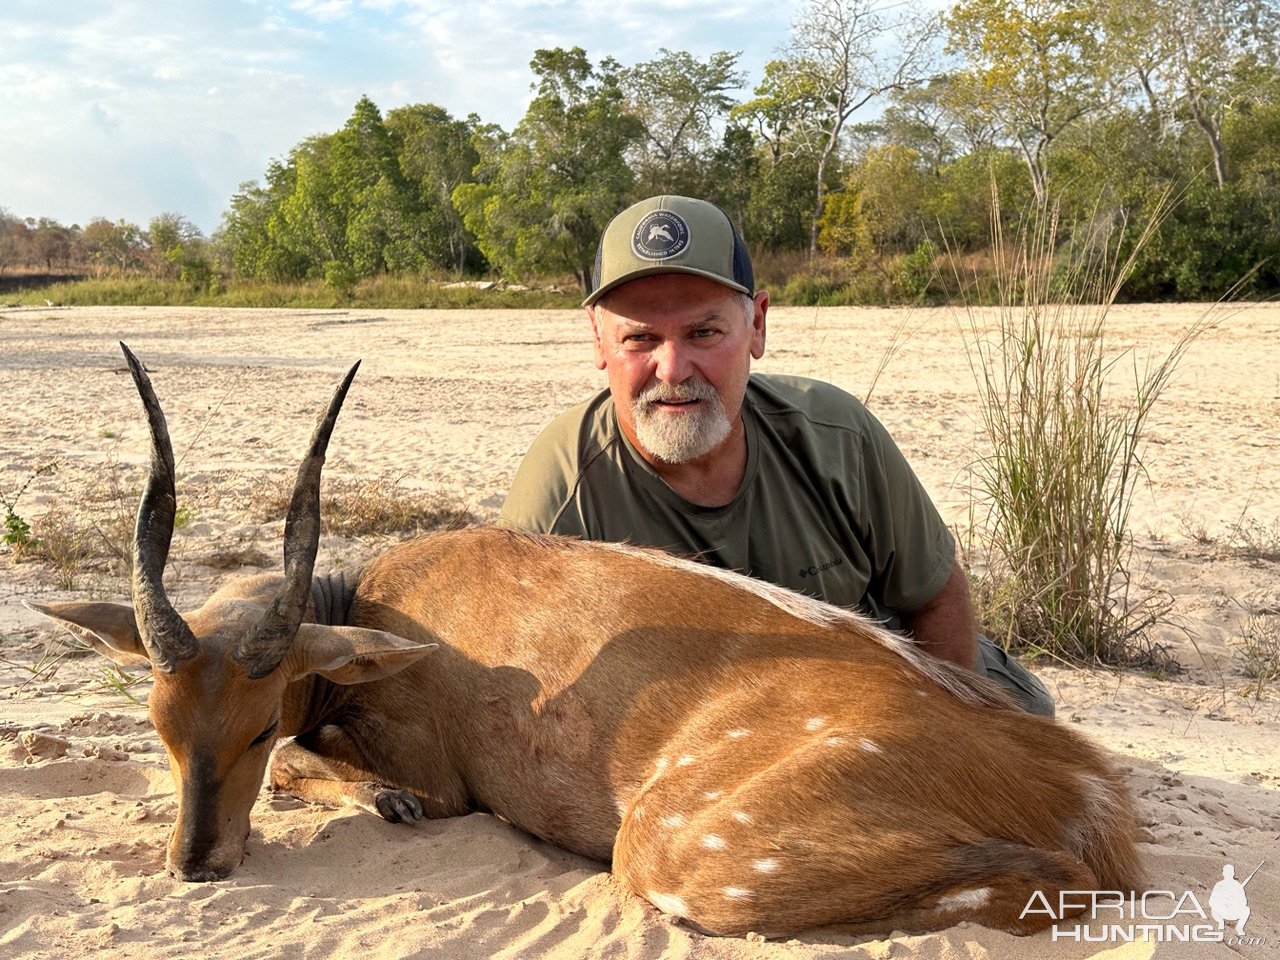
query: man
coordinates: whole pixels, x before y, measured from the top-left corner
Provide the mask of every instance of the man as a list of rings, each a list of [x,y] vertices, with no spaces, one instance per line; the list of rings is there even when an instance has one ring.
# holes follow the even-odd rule
[[[527,452],[503,509],[500,523],[520,529],[656,547],[782,585],[844,607],[859,607],[892,629],[909,631],[926,652],[997,680],[1030,712],[1052,716],[1053,702],[1037,679],[976,632],[964,573],[956,559],[954,541],[920,483],[880,423],[853,397],[829,384],[797,377],[750,374],[751,361],[764,355],[768,293],[755,290],[750,260],[741,238],[723,210],[702,200],[664,195],[640,202],[615,217],[604,231],[597,254],[593,290],[584,303],[594,334],[595,364],[607,373],[609,389],[557,417]]]

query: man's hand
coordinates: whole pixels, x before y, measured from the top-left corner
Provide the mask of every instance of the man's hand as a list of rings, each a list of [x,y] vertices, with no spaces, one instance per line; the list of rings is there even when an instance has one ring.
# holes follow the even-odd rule
[[[947,581],[937,595],[906,620],[905,625],[924,651],[937,658],[949,661],[970,670],[975,667],[978,655],[977,632],[970,599],[966,574],[957,560]]]

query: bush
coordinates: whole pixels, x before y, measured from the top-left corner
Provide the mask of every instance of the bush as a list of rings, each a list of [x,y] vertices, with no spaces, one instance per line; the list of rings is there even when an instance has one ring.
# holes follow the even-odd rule
[[[978,386],[980,423],[989,451],[974,463],[978,501],[988,508],[977,532],[988,550],[989,573],[978,591],[980,616],[988,633],[1003,644],[1072,661],[1116,663],[1154,660],[1156,653],[1145,632],[1168,612],[1166,599],[1135,593],[1130,572],[1131,542],[1128,517],[1142,462],[1148,417],[1189,346],[1208,328],[1208,314],[1175,339],[1164,358],[1139,366],[1129,349],[1115,348],[1107,339],[1107,313],[1133,268],[1133,257],[1119,261],[1120,235],[1072,247],[1068,261],[1053,263],[1058,216],[1052,212],[1029,216],[1009,249],[997,235],[996,289],[985,295],[996,302],[994,332],[988,332],[990,312],[976,313],[967,301],[969,360]],[[1133,382],[1122,380],[1120,360],[1133,360]],[[1132,246],[1139,251],[1159,222],[1157,218]]]
[[[322,528],[326,534],[351,537],[416,534],[438,529],[449,529],[474,523],[475,519],[465,506],[443,493],[426,493],[404,490],[396,479],[385,477],[361,480],[336,477],[327,479],[321,501]],[[251,509],[260,521],[282,520],[287,514],[293,490],[293,478],[285,478],[262,487]]]
[[[330,260],[324,264],[324,278],[326,286],[341,296],[349,296],[359,279],[353,267],[336,260]]]
[[[939,252],[936,245],[929,239],[925,239],[909,254],[899,262],[895,275],[895,285],[902,296],[911,303],[920,303],[925,301],[938,273],[936,262]]]

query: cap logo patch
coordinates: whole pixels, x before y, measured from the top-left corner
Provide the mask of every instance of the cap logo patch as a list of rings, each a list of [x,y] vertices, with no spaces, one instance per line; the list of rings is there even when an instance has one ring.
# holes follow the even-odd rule
[[[645,215],[636,226],[632,239],[632,251],[638,258],[654,261],[664,260],[676,256],[685,250],[689,243],[689,229],[685,221],[675,213],[665,210],[656,210]]]

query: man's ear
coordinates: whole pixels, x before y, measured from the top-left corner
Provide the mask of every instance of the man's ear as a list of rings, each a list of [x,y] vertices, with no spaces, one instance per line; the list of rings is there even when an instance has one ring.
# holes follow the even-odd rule
[[[291,681],[314,672],[338,684],[353,684],[367,682],[391,675],[407,667],[437,648],[438,644],[418,644],[385,631],[345,626],[330,626],[304,623],[300,627],[293,644],[281,666],[290,672]]]
[[[24,601],[24,606],[51,619],[78,639],[92,647],[95,651],[122,666],[134,666],[149,662],[149,657],[141,640],[132,606],[125,604],[102,602],[64,602],[41,605]]]
[[[600,326],[602,321],[599,315],[599,306],[596,304],[585,308],[592,326],[593,338],[594,362],[597,369],[602,370],[606,369],[607,363]]]
[[[751,354],[754,359],[759,359],[764,355],[766,334],[766,316],[769,304],[769,296],[767,291],[761,290],[754,295],[753,299],[754,309]]]

